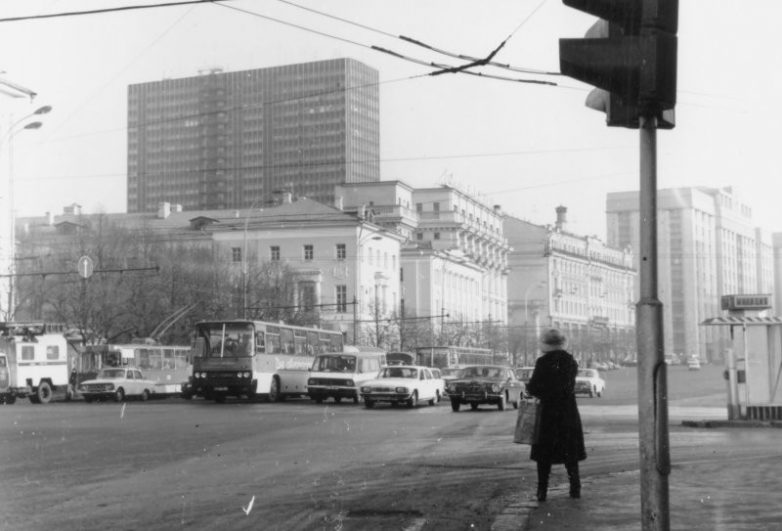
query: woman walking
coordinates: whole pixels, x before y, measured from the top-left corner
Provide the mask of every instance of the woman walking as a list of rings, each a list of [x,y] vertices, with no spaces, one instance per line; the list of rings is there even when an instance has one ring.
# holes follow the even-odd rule
[[[528,392],[539,399],[541,404],[539,436],[536,443],[531,446],[530,458],[537,462],[537,473],[538,477],[537,496],[538,501],[546,501],[548,484],[552,464],[565,464],[570,484],[570,497],[580,498],[581,485],[579,474],[579,461],[586,459],[583,431],[574,391],[578,365],[574,358],[565,350],[566,338],[558,329],[550,329],[543,333],[541,339],[543,356],[537,359],[533,373],[527,387]]]

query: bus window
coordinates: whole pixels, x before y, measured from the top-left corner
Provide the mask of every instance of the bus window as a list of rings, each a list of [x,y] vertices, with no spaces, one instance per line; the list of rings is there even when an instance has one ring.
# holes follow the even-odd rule
[[[280,332],[281,346],[281,353],[291,354],[295,353],[295,350],[293,334],[293,329],[281,328]]]
[[[255,349],[256,353],[261,354],[265,353],[266,349],[265,344],[265,335],[263,331],[257,331],[255,337],[255,342],[256,340]]]
[[[308,331],[306,335],[307,337],[307,355],[313,355],[319,352],[319,341],[317,332]]]
[[[206,353],[206,339],[203,337],[197,337],[194,344],[193,353],[193,357],[204,357]]]

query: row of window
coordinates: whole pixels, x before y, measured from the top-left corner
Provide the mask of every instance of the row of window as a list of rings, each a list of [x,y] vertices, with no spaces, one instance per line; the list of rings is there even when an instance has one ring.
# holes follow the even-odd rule
[[[314,260],[314,245],[310,244],[305,244],[303,247],[303,259],[307,261]],[[335,247],[336,260],[346,260],[346,244],[339,243]],[[269,257],[271,261],[278,261],[281,259],[280,246],[275,245],[270,247],[270,253]],[[231,249],[233,262],[242,262],[242,247],[234,247]]]

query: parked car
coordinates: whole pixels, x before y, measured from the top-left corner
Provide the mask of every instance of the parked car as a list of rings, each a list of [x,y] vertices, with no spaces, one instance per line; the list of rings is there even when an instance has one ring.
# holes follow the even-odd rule
[[[133,368],[107,368],[100,371],[95,379],[85,380],[79,385],[78,389],[86,402],[109,399],[121,402],[130,397],[136,397],[143,401],[148,400],[155,390],[155,381],[144,378],[140,370]]]
[[[600,375],[599,371],[595,369],[579,369],[576,379],[575,386],[575,394],[586,394],[590,397],[601,397],[606,387],[606,382]]]
[[[450,381],[460,378],[463,371],[463,369],[459,367],[440,368],[442,378],[444,383],[444,390],[443,397],[447,397],[447,386]]]
[[[376,403],[385,402],[395,405],[405,404],[412,409],[422,402],[426,402],[430,405],[434,405],[441,400],[442,379],[435,377],[430,368],[421,366],[401,366],[385,366],[380,372],[377,379],[368,381],[362,384],[360,391],[366,408],[372,409]]]
[[[376,378],[379,371],[386,363],[386,356],[385,352],[364,351],[366,352],[359,352],[323,353],[316,356],[311,367],[307,382],[307,392],[310,398],[319,404],[329,398],[333,398],[334,402],[340,403],[342,399],[351,399],[357,404],[360,398],[360,388],[363,383]]]
[[[534,371],[534,367],[521,367],[514,370],[516,376],[524,385],[524,398],[530,398],[531,396],[527,391],[526,387]]]
[[[700,370],[701,366],[700,360],[696,357],[691,357],[690,359],[689,357],[687,364],[688,370]]]
[[[488,365],[474,365],[464,367],[460,378],[450,381],[447,386],[448,396],[451,402],[452,410],[458,412],[462,404],[469,404],[474,411],[480,404],[495,404],[501,412],[506,406],[509,402],[517,409],[525,387],[523,383],[517,378],[513,370],[508,367]]]

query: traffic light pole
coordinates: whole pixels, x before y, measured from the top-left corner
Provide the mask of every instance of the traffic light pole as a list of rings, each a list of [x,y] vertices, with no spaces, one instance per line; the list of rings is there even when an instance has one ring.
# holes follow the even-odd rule
[[[664,362],[662,304],[658,297],[657,206],[657,183],[656,144],[657,118],[641,115],[640,125],[640,299],[636,307],[636,324],[637,330],[639,433],[642,529],[646,531],[669,531],[670,525],[668,479],[670,471],[666,366]]]

